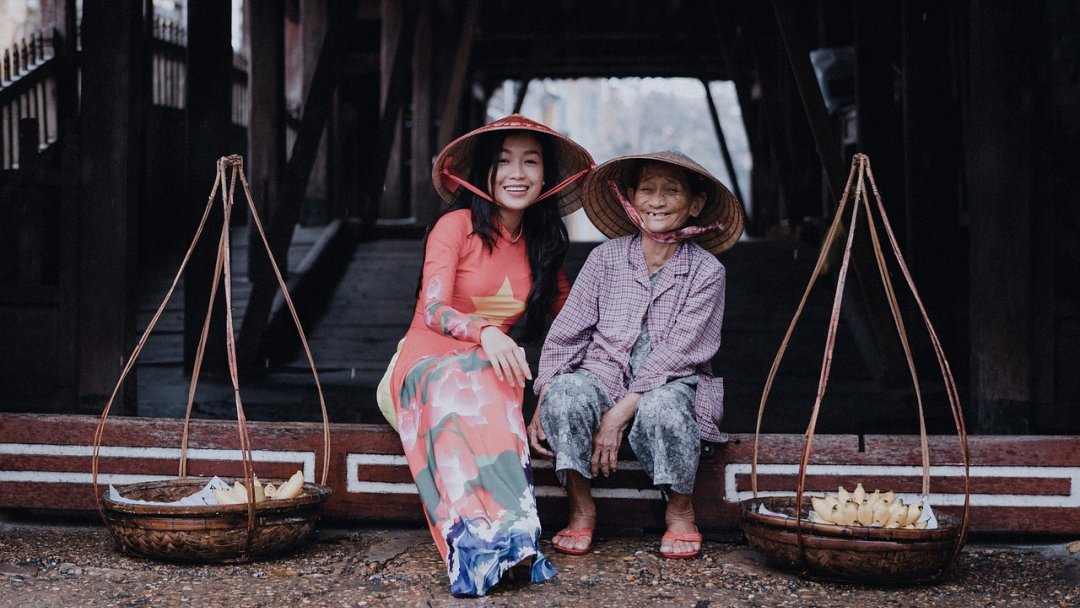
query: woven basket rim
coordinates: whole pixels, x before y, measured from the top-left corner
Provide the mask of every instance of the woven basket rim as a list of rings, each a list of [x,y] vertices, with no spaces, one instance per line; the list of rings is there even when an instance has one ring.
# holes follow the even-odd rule
[[[935,529],[907,529],[864,526],[846,526],[835,524],[822,524],[801,520],[802,533],[806,536],[828,537],[856,542],[862,540],[904,542],[939,541],[955,539],[960,533],[961,524],[958,518],[948,514],[937,514],[939,527]],[[746,522],[794,532],[800,528],[799,521],[792,517],[759,513],[753,509],[755,503],[762,504],[774,511],[781,508],[790,508],[794,505],[795,497],[785,496],[783,497],[762,497],[743,500],[740,504],[742,523]],[[804,507],[810,507],[809,497],[804,497]],[[747,527],[743,524],[744,534]]]
[[[101,494],[102,507],[106,511],[142,516],[189,517],[205,517],[218,513],[235,513],[248,512],[248,503],[229,505],[191,505],[181,506],[134,504],[115,501],[109,498],[109,491]],[[262,513],[288,510],[309,505],[319,505],[330,498],[332,491],[329,486],[305,482],[303,495],[288,499],[274,499],[256,503],[255,507],[256,513]],[[133,492],[170,486],[189,486],[195,488],[204,486],[212,478],[194,477],[172,479],[133,483],[113,486],[123,497]],[[234,481],[243,481],[239,478],[218,477],[230,484]],[[267,479],[261,481],[277,483],[285,479]]]

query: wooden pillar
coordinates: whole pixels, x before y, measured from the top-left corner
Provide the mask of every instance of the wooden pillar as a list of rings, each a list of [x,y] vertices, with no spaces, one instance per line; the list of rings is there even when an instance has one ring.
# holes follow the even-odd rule
[[[80,193],[77,215],[79,219],[78,356],[78,397],[80,407],[98,411],[113,389],[133,343],[135,212],[141,174],[141,139],[143,134],[146,62],[143,36],[144,4],[139,0],[114,1],[84,0],[81,34],[81,113],[83,145],[80,166]],[[123,413],[135,413],[135,379],[126,383],[117,403]]]
[[[732,24],[737,21],[747,24],[745,14],[732,17],[730,12],[724,12],[715,4],[710,4],[710,15],[717,33],[716,37],[735,88],[753,162],[750,184],[750,199],[742,201],[746,209],[746,230],[748,234],[756,236],[777,223],[779,190],[773,175],[773,156],[770,150],[761,98],[761,86],[748,39],[755,34],[746,27],[736,28]]]
[[[961,226],[959,205],[963,150],[961,144],[961,116],[954,73],[955,65],[950,58],[956,41],[952,34],[957,24],[966,22],[955,14],[955,3],[930,0],[915,0],[902,3],[902,58],[901,63],[903,102],[903,173],[888,172],[889,185],[904,180],[894,194],[881,176],[877,178],[878,187],[891,190],[882,193],[906,260],[947,354],[957,352],[965,339],[966,316],[957,304],[963,300],[965,290],[958,287],[958,279],[967,273],[966,229]],[[966,378],[967,362],[950,356],[954,374]],[[913,334],[924,335],[923,328],[910,328]],[[874,171],[879,176],[881,163],[874,163]],[[901,196],[905,198],[904,204],[891,204]],[[901,209],[906,215],[899,219]]]
[[[859,287],[858,298],[853,290],[845,290],[845,313],[860,352],[871,374],[875,379],[888,384],[905,381],[909,378],[906,364],[897,336],[897,330],[890,314],[878,270],[873,262],[869,236],[864,224],[858,232],[860,236],[854,239],[851,263]],[[838,200],[843,191],[848,170],[843,163],[843,152],[837,133],[831,128],[820,89],[813,74],[805,41],[801,39],[797,6],[792,0],[773,0],[772,4],[780,34],[827,183],[834,200]],[[841,239],[833,242],[833,255],[838,256],[841,251]]]
[[[385,173],[382,177],[383,185],[379,210],[379,217],[388,218],[401,218],[410,215],[408,200],[404,194],[402,164],[405,152],[404,147],[403,127],[400,113],[396,113],[391,126],[392,132],[392,141]],[[408,2],[401,2],[397,0],[382,0],[382,30],[380,54],[381,58],[380,85],[380,112],[386,114],[391,94],[390,87],[396,52],[400,38],[406,28],[414,28],[415,24],[405,22]]]
[[[397,183],[400,179],[400,172],[391,177],[388,171],[394,148],[399,138],[400,119],[411,91],[409,87],[419,3],[412,1],[403,4],[403,13],[400,19],[401,26],[395,37],[395,43],[391,49],[382,48],[380,60],[380,114],[371,180],[367,185],[368,196],[367,207],[363,214],[364,226],[371,226],[379,216],[390,216],[380,212],[387,197],[387,189],[391,188],[390,179]],[[396,200],[390,206],[396,206]]]
[[[233,153],[226,135],[231,127],[232,52],[231,43],[231,6],[217,0],[188,0],[188,39],[185,132],[187,156],[185,222],[185,235],[193,235],[203,212],[205,202],[214,182],[217,158]],[[218,247],[218,240],[223,220],[219,195],[186,272],[184,286],[184,366],[186,371],[191,371],[209,302]],[[203,370],[221,372],[227,372],[225,350],[224,293],[219,289]]]
[[[704,79],[700,79],[706,95],[707,104],[712,122],[732,190],[737,199],[741,201],[744,200],[738,181],[729,147],[727,143],[708,81]]]
[[[1032,105],[1035,71],[1021,42],[1034,35],[1030,20],[1034,17],[1027,4],[1018,0],[995,2],[971,0],[969,21],[970,43],[967,56],[969,64],[966,165],[970,207],[970,314],[971,404],[976,422],[974,430],[984,433],[1029,433],[1032,393],[1032,293],[1029,285],[1033,248],[1032,217],[1033,195]]]
[[[80,128],[77,111],[78,103],[78,81],[76,40],[78,28],[75,0],[53,0],[47,7],[43,22],[55,28],[54,45],[57,59],[56,90],[56,107],[58,142],[60,146],[60,252],[58,281],[60,290],[57,366],[57,382],[71,398],[78,392],[79,373],[79,255],[79,188]]]
[[[251,114],[248,132],[249,150],[245,168],[259,215],[265,227],[273,222],[274,214],[283,212],[282,185],[285,168],[284,43],[284,0],[261,0],[247,3],[251,51],[249,82]],[[262,336],[273,300],[272,294],[268,297],[252,297],[246,310],[237,345],[239,362],[242,372],[248,374],[257,372],[261,367],[260,355]],[[252,221],[249,227],[249,279],[254,284],[275,281],[260,238]],[[288,268],[287,246],[274,251],[276,260],[283,271]]]
[[[303,51],[303,92],[309,91],[329,25],[328,20],[328,0],[301,0],[301,40]],[[336,216],[331,210],[329,187],[327,172],[328,162],[328,132],[324,130],[319,142],[311,173],[304,196],[306,214],[302,211],[301,220],[320,225],[327,223]],[[349,14],[350,19],[355,17]]]
[[[249,149],[245,167],[259,214],[265,225],[270,215],[278,206],[285,161],[284,49],[284,0],[261,0],[246,3],[251,44],[251,61],[249,71],[249,87],[251,103],[251,113],[248,131]],[[249,272],[253,281],[259,269],[261,257],[252,255],[249,258]],[[259,238],[252,225],[251,236],[257,242]]]
[[[431,181],[432,160],[436,152],[433,145],[432,112],[434,81],[432,77],[433,53],[431,42],[433,38],[433,4],[428,2],[422,2],[417,24],[413,55],[413,70],[412,87],[410,184],[411,214],[419,225],[427,225],[437,212],[436,197]]]
[[[895,69],[900,65],[901,43],[901,18],[900,3],[893,0],[887,0],[880,2],[853,2],[853,31],[855,58],[854,93],[857,106],[856,115],[857,149],[869,156],[878,186],[883,189],[882,195],[888,209],[890,221],[899,238],[903,239],[905,223],[904,171],[905,151],[902,127],[902,100],[897,94],[900,76]]]
[[[472,46],[472,37],[476,24],[479,8],[479,0],[465,0],[464,15],[460,23],[453,62],[450,66],[450,73],[446,83],[443,105],[439,118],[439,128],[437,145],[440,149],[451,141],[457,132],[458,119],[461,113],[462,99],[465,94],[467,76]]]

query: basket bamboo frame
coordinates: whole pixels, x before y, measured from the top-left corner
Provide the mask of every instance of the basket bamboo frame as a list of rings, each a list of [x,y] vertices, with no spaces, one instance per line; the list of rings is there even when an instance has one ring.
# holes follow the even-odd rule
[[[859,153],[853,156],[851,169],[833,221],[823,241],[817,263],[771,367],[759,404],[751,466],[752,499],[742,502],[741,526],[751,544],[780,565],[811,571],[829,577],[875,583],[927,582],[943,577],[966,541],[970,502],[970,464],[967,435],[956,384],[948,362],[892,231],[867,155]],[[810,523],[801,516],[810,501],[804,496],[807,472],[817,420],[829,378],[843,292],[861,207],[864,211],[877,266],[906,359],[918,404],[922,474],[922,495],[930,495],[929,452],[921,388],[895,292],[874,220],[874,210],[925,324],[941,372],[960,443],[963,466],[964,503],[960,517],[939,516],[939,530],[903,530]],[[855,194],[831,311],[818,387],[802,449],[795,498],[762,498],[758,497],[757,464],[763,415],[776,373],[812,288],[825,267],[835,241],[841,237],[844,215],[851,191]],[[759,505],[789,517],[757,513]],[[877,204],[870,205],[867,184]]]
[[[101,415],[94,434],[91,468],[94,495],[102,497],[97,506],[103,521],[122,550],[159,559],[204,562],[238,562],[268,557],[290,548],[313,531],[320,506],[332,493],[326,483],[329,468],[330,444],[328,413],[316,366],[296,310],[271,249],[252,197],[240,155],[229,155],[217,160],[216,178],[195,235],[166,294],[127,361]],[[230,222],[237,180],[242,185],[253,224],[259,233],[285,303],[291,314],[311,370],[318,395],[323,423],[323,459],[320,484],[305,483],[305,495],[297,498],[265,501],[256,505],[254,492],[249,492],[247,505],[160,506],[131,504],[111,500],[98,486],[100,445],[110,409],[177,286],[203,233],[220,191],[223,219],[207,312],[202,327],[191,378],[184,417],[177,479],[120,486],[117,491],[127,498],[169,502],[194,493],[208,480],[187,477],[187,455],[191,414],[208,338],[210,323],[220,284],[224,292],[227,360],[234,397],[243,474],[239,480],[252,489],[254,476],[252,450],[240,393],[233,315],[230,251]]]

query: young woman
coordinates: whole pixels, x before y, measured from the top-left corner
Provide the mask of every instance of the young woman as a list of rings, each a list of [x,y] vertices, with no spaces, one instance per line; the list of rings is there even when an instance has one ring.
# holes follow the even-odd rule
[[[743,230],[742,206],[720,182],[697,163],[676,151],[616,158],[597,167],[585,184],[585,209],[591,221],[612,239],[594,248],[579,275],[564,307],[547,334],[534,387],[541,402],[529,426],[530,442],[538,454],[554,458],[556,473],[568,492],[570,507],[569,524],[552,539],[556,551],[579,556],[590,550],[597,513],[589,487],[593,476],[614,472],[624,433],[647,474],[667,497],[666,527],[660,546],[662,557],[691,558],[700,552],[701,536],[696,527],[691,499],[702,439],[719,443],[727,438],[716,426],[722,417],[723,379],[712,375],[710,361],[719,348],[725,295],[725,269],[714,255],[734,245]]]
[[[450,143],[437,157],[432,175],[436,190],[451,206],[437,220],[427,234],[420,290],[413,320],[381,387],[380,408],[391,411],[434,538],[447,567],[454,596],[482,596],[515,564],[530,564],[531,582],[541,582],[556,574],[541,552],[527,437],[521,409],[525,382],[532,377],[522,349],[508,332],[524,316],[525,337],[538,337],[566,299],[570,287],[561,265],[569,240],[560,216],[580,208],[580,181],[594,164],[585,149],[545,126],[515,114],[479,128]]]

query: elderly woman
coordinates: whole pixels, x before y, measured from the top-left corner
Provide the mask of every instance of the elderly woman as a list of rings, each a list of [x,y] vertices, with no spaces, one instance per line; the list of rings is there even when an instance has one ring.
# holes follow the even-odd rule
[[[569,525],[554,536],[553,547],[560,552],[577,556],[589,552],[597,515],[589,480],[600,474],[607,476],[616,470],[618,451],[627,430],[630,445],[648,475],[667,497],[664,532],[659,551],[666,558],[689,558],[700,554],[701,541],[691,501],[702,440],[721,442],[727,437],[716,427],[722,416],[723,379],[712,375],[710,361],[719,348],[725,295],[725,269],[714,255],[731,247],[742,233],[743,214],[740,202],[710,173],[684,154],[670,151],[617,158],[601,165],[586,179],[584,207],[591,221],[612,239],[595,248],[579,274],[566,303],[547,334],[534,386],[541,399],[529,426],[530,444],[539,455],[554,458],[557,476],[566,489],[570,506]]]

